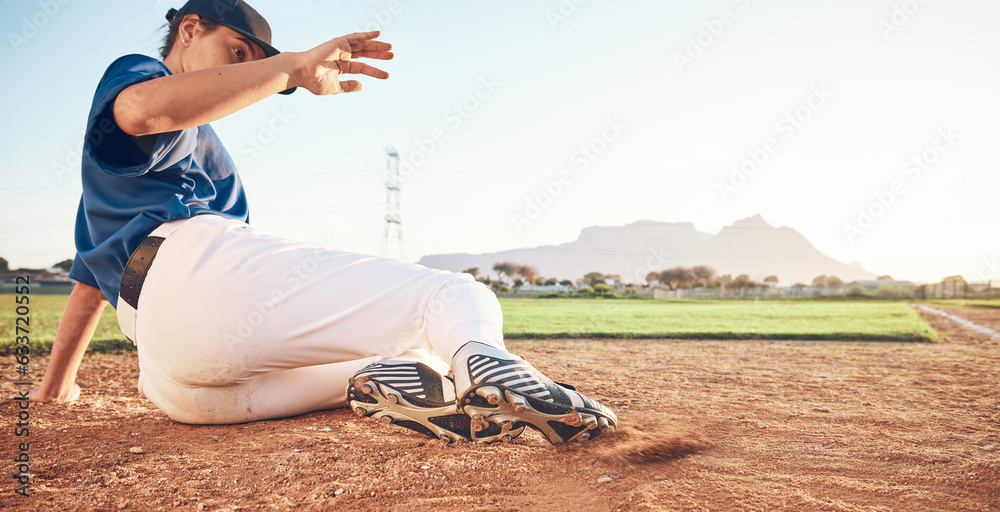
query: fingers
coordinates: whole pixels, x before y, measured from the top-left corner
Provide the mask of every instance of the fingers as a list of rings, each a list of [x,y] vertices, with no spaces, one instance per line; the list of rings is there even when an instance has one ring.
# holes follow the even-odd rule
[[[361,91],[363,87],[361,83],[355,80],[349,80],[343,81],[339,82],[340,86],[341,92],[356,92]]]
[[[390,76],[387,72],[364,63],[355,61],[351,61],[340,65],[340,74],[361,74],[380,79],[386,79]]]
[[[371,40],[368,36],[374,37],[378,35],[378,31],[362,33],[354,34],[340,38],[342,42],[338,45],[342,53],[340,60],[348,60],[352,56],[355,58],[373,58],[383,60],[389,60],[393,58],[393,54],[391,53],[392,45],[385,42]],[[343,57],[344,52],[348,54],[347,58]]]
[[[391,60],[394,58],[394,54],[392,52],[380,51],[367,51],[364,50],[353,53],[353,58],[368,58],[382,60]]]
[[[351,49],[354,51],[364,50],[366,51],[387,52],[392,49],[392,45],[381,41],[364,41],[351,43]]]
[[[359,32],[348,35],[343,37],[349,41],[353,44],[354,42],[370,40],[374,39],[380,35],[380,31],[371,31],[369,32]]]

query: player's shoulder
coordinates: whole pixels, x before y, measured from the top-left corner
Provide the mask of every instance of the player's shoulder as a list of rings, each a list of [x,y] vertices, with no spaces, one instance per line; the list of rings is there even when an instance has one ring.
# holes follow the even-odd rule
[[[163,62],[155,58],[144,55],[136,54],[128,54],[118,58],[109,65],[100,83],[105,83],[110,77],[122,75],[145,75],[170,74],[170,72]]]
[[[118,58],[109,65],[108,69],[109,73],[113,71],[138,73],[150,71],[157,72],[169,71],[163,62],[158,59],[146,55],[136,54],[128,54]]]

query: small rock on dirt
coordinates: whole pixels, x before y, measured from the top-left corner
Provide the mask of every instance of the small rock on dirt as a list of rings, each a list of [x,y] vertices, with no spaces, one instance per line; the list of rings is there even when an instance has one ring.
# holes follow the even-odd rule
[[[136,454],[143,454],[144,450],[140,447],[134,446],[129,449],[130,452]]]

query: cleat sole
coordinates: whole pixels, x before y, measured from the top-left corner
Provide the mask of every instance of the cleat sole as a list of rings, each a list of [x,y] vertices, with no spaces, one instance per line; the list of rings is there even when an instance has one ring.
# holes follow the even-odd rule
[[[494,383],[484,386],[474,387],[463,396],[464,410],[471,417],[474,433],[483,430],[483,425],[489,425],[499,429],[499,435],[495,440],[503,441],[503,433],[508,429],[522,429],[530,427],[541,433],[554,445],[560,445],[567,442],[585,442],[593,439],[606,432],[613,432],[616,419],[611,413],[585,407],[578,409],[545,401],[529,395],[522,395],[516,391]],[[502,400],[497,404],[487,404],[479,399],[488,392],[478,392],[484,387],[502,389]]]

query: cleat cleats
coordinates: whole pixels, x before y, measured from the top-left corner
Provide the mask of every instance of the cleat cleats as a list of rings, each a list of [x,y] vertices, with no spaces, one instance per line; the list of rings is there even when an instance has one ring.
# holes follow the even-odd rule
[[[347,391],[349,404],[359,416],[376,418],[387,424],[395,424],[447,442],[459,442],[474,441],[488,443],[500,440],[504,437],[515,437],[523,432],[523,426],[503,432],[498,425],[492,425],[481,415],[477,421],[458,411],[453,381],[420,362],[402,359],[391,359],[371,364],[358,372],[349,382]]]
[[[522,397],[512,393],[508,390],[505,394],[509,403],[511,404],[516,412],[522,412],[527,410],[528,406],[526,400]]]
[[[456,389],[464,412],[470,416],[474,432],[497,432],[495,439],[503,440],[503,434],[508,427],[518,434],[527,426],[541,432],[554,446],[571,441],[582,442],[593,439],[606,432],[613,432],[618,419],[610,409],[576,391],[573,387],[552,381],[520,357],[494,347],[476,342],[469,342],[460,349],[453,359],[452,369]],[[491,429],[480,428],[487,424]]]
[[[490,387],[479,388],[476,392],[476,394],[486,399],[487,402],[492,405],[496,405],[500,403],[501,399],[500,391],[496,388]]]
[[[583,426],[583,421],[578,411],[574,410],[567,414],[563,420],[566,425],[575,426]]]

